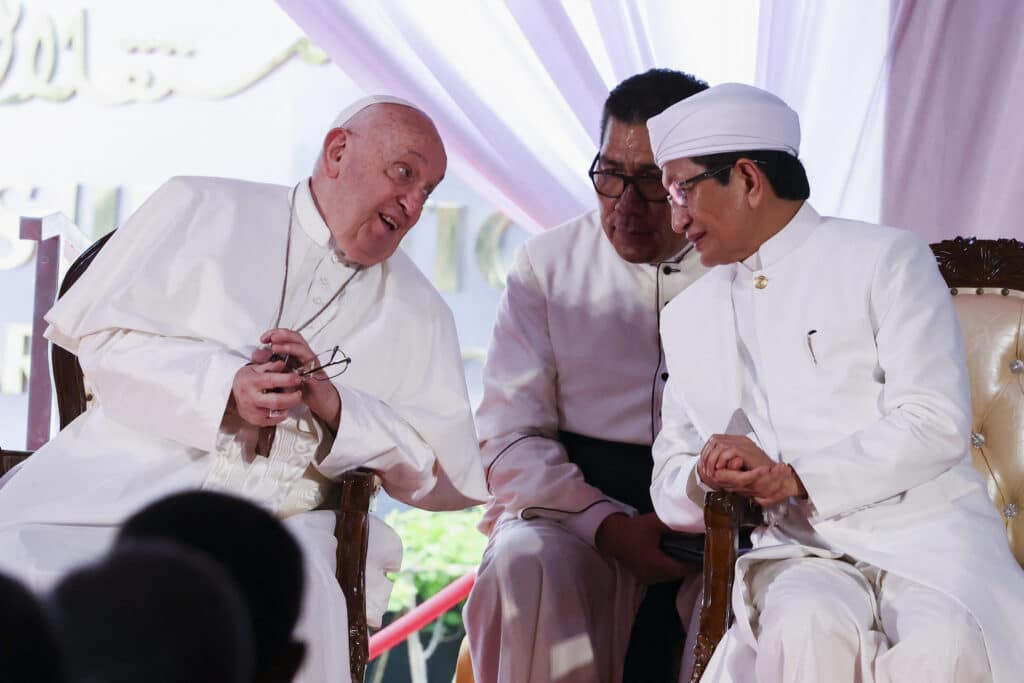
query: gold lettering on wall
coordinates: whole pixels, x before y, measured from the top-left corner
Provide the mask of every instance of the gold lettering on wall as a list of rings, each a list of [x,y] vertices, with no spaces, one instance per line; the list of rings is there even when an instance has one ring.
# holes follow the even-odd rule
[[[455,203],[435,203],[431,208],[437,216],[435,262],[434,266],[433,283],[440,292],[454,292],[459,290],[459,265],[460,261],[459,236],[463,206]]]
[[[57,211],[62,212],[69,216],[75,215],[76,199],[76,186],[66,186],[45,188],[18,184],[6,185],[0,184],[0,271],[13,269],[25,265],[35,252],[36,242],[20,240],[20,216],[38,216]]]
[[[257,66],[244,73],[222,76],[198,50],[188,45],[171,41],[125,41],[114,62],[104,65],[102,79],[93,72],[88,9],[82,8],[58,18],[36,9],[26,12],[24,3],[0,0],[0,105],[20,104],[34,99],[62,102],[77,96],[107,104],[124,104],[159,101],[173,94],[187,98],[209,100],[231,97],[251,87],[293,59],[313,66],[326,64],[329,60],[325,52],[303,36],[264,60],[256,60]]]
[[[20,239],[20,216],[37,216],[58,211],[72,218],[76,225],[80,227],[85,235],[95,239],[114,229],[121,219],[124,192],[122,187],[96,186],[83,184],[39,187],[23,185],[5,185],[0,181],[0,271],[11,270],[27,264],[35,252],[36,242]]]
[[[0,203],[0,271],[11,270],[22,266],[29,262],[35,252],[36,242],[20,239],[20,215],[5,209]]]
[[[30,343],[32,331],[31,324],[12,323],[7,325],[4,336],[4,363],[0,379],[0,393],[7,394],[20,394],[26,391],[30,368]]]
[[[491,287],[499,290],[504,289],[508,270],[502,258],[501,247],[502,238],[512,223],[510,218],[499,212],[495,212],[483,223],[477,235],[475,245],[475,251],[477,266],[480,272]]]
[[[487,350],[483,348],[475,347],[461,349],[461,358],[464,364],[468,364],[476,362],[482,364],[487,360]]]

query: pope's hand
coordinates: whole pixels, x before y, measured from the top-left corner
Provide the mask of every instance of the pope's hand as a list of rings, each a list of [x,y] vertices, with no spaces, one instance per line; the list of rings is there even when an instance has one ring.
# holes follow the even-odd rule
[[[653,513],[630,517],[619,512],[607,517],[598,528],[595,537],[595,542],[599,550],[615,558],[629,569],[642,584],[650,585],[679,579],[700,571],[699,566],[684,564],[665,554],[659,547],[661,535],[670,529]]]
[[[234,412],[251,425],[262,427],[274,426],[286,419],[289,411],[303,400],[300,390],[302,380],[295,373],[285,370],[285,362],[279,361],[254,363],[244,366],[237,371],[232,384],[232,391],[228,405],[228,412]]]
[[[258,362],[267,360],[274,354],[294,358],[298,361],[302,401],[322,420],[333,430],[337,432],[342,406],[339,394],[323,370],[314,370],[319,366],[318,359],[302,335],[298,332],[283,328],[275,328],[264,333],[259,340],[269,348],[257,349],[253,354],[253,360]]]

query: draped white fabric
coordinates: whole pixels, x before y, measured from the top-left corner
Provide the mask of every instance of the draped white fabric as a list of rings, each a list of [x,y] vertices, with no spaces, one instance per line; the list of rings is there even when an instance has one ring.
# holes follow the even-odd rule
[[[808,172],[811,189],[810,202],[823,214],[876,222],[880,219],[880,201],[887,81],[886,47],[888,42],[889,0],[862,0],[858,2],[822,2],[818,0],[761,0],[756,84],[778,95],[800,114],[802,138],[800,156]]]
[[[1021,124],[1024,93],[1024,4],[1017,0],[989,0],[979,3],[950,0],[894,0],[890,91],[900,97],[892,96],[886,114],[887,136],[882,218],[888,223],[910,228],[932,240],[963,234],[986,238],[1011,237],[1024,240],[1024,204],[1021,200],[1021,178],[1024,173],[1024,128]]]
[[[692,71],[711,81],[752,79],[756,41],[757,0],[693,3],[693,11],[683,11],[673,2],[610,2],[514,0],[453,1],[382,0],[372,3],[353,0],[277,0],[305,32],[364,90],[406,97],[426,110],[435,120],[448,146],[451,167],[467,182],[528,230],[554,226],[595,206],[586,172],[596,151],[601,108],[609,89],[623,78],[656,65]],[[735,15],[730,23],[712,20],[722,10]]]
[[[801,153],[811,178],[812,200],[824,213],[876,221],[913,230],[931,241],[961,236],[1024,238],[1024,204],[1018,198],[1020,176],[1024,169],[1024,130],[1018,120],[1024,101],[1024,5],[1017,0],[993,0],[979,4],[953,0],[864,0],[854,3],[807,0],[762,0],[757,83],[781,96],[800,113],[804,139]]]
[[[294,19],[366,92],[386,92],[411,99],[433,115],[447,143],[454,171],[528,230],[544,229],[570,218],[595,205],[585,173],[595,151],[601,106],[609,88],[624,78],[653,66],[684,69],[714,84],[729,81],[757,84],[783,97],[800,115],[804,133],[801,154],[810,174],[813,203],[824,213],[906,226],[933,240],[956,235],[1011,236],[1024,234],[1024,207],[1012,191],[1024,159],[1024,133],[1015,121],[1024,93],[1012,85],[1024,76],[1024,6],[1017,0],[968,3],[961,0],[867,0],[853,3],[811,0],[498,0],[421,2],[417,0],[277,0]]]

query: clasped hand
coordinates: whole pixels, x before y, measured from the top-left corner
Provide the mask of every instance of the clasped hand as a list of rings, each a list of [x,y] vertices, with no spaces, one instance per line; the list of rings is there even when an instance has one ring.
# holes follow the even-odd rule
[[[322,376],[324,371],[308,372],[317,367],[317,357],[301,334],[284,328],[275,328],[264,333],[260,338],[263,347],[257,348],[251,356],[251,363],[240,368],[235,375],[229,407],[248,423],[260,427],[274,426],[285,420],[292,409],[303,403],[332,429],[336,431],[340,420],[341,400],[336,388]],[[277,357],[288,357],[293,360],[288,365]]]
[[[806,491],[792,467],[786,463],[774,461],[747,436],[715,434],[709,439],[702,450],[697,467],[697,472],[701,480],[710,487],[749,497],[766,508],[788,498],[806,496]]]

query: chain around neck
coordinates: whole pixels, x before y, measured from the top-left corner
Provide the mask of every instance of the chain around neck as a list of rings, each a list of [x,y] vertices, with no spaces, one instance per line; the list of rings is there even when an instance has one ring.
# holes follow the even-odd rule
[[[287,288],[290,257],[291,236],[292,232],[295,212],[295,201],[298,185],[296,185],[291,194],[289,205],[289,219],[286,237],[286,243],[284,265],[284,275],[278,311],[275,320],[274,327],[279,329],[284,308]],[[306,321],[293,330],[298,333],[304,329],[318,317],[338,298],[353,279],[362,269],[363,265],[356,265],[351,275],[346,279],[335,293]]]

